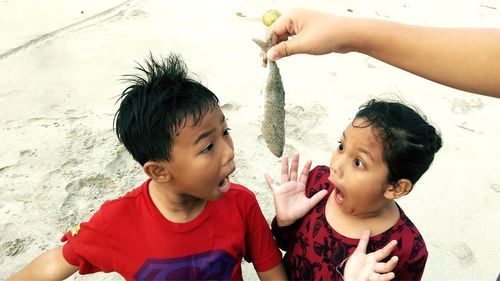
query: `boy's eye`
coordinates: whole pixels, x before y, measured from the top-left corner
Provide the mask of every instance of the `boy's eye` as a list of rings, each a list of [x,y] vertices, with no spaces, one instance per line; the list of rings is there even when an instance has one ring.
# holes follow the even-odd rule
[[[224,137],[225,136],[229,135],[229,131],[232,130],[230,128],[226,128],[223,133]]]
[[[344,145],[341,141],[337,142],[340,143],[338,145],[338,149],[339,151],[343,151],[344,149]]]
[[[363,168],[364,166],[364,162],[363,164],[362,160],[358,159],[354,159],[354,164],[356,167]]]
[[[201,152],[202,153],[207,153],[211,150],[213,149],[214,145],[211,143],[205,147]]]

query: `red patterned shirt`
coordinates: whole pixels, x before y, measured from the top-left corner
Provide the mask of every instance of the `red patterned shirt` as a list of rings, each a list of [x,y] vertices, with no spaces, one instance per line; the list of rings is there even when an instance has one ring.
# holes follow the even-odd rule
[[[355,249],[359,241],[358,239],[353,239],[343,236],[334,230],[328,223],[325,216],[325,208],[328,195],[300,220],[289,226],[281,228],[277,226],[276,219],[273,221],[272,228],[273,233],[281,249],[286,251],[284,262],[286,270],[290,280],[343,280],[339,268],[341,264]],[[415,226],[399,207],[400,218],[395,225],[384,232],[371,238],[367,248],[368,253],[384,247],[390,240],[396,240],[398,244],[392,254],[398,256],[399,260],[397,266],[393,271],[396,275],[395,280],[421,280],[428,254],[424,240]],[[334,187],[328,179],[329,175],[329,168],[325,166],[318,166],[310,172],[305,193],[310,197],[319,191],[324,189],[331,193]]]

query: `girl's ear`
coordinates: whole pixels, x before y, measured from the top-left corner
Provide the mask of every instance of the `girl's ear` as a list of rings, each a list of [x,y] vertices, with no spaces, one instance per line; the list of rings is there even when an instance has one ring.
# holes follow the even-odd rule
[[[384,195],[387,199],[396,199],[401,197],[407,194],[412,190],[413,186],[413,185],[410,180],[406,179],[400,179],[394,184],[385,190]]]
[[[172,178],[172,174],[170,172],[166,161],[149,161],[144,164],[143,169],[144,171],[153,181],[163,183],[169,182]]]

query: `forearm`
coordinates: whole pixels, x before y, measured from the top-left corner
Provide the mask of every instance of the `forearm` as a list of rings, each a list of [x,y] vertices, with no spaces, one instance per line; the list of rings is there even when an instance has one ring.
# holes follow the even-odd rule
[[[290,241],[296,237],[297,230],[299,225],[300,225],[300,222],[295,222],[294,224],[284,227],[280,227],[277,222],[276,218],[274,218],[271,224],[271,229],[273,236],[275,239],[277,243],[279,248],[284,251],[287,251],[290,243]]]
[[[360,52],[402,69],[436,82],[459,89],[489,96],[500,97],[500,55],[500,29],[446,28],[420,27],[373,19],[353,19],[349,27],[350,34],[348,44],[348,51]]]
[[[257,274],[260,280],[287,280],[286,274],[283,266],[280,262],[277,266],[270,270],[263,272],[257,272]]]
[[[58,248],[56,249],[50,250],[42,254],[36,258],[25,267],[17,273],[8,279],[9,281],[18,280],[63,280],[70,276],[78,270],[78,267],[68,264],[62,255],[62,248]]]

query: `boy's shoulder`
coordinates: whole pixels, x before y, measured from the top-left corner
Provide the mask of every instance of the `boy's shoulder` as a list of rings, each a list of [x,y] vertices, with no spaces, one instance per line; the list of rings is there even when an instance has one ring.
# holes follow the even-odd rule
[[[244,199],[252,201],[256,201],[256,197],[255,193],[246,187],[242,185],[237,183],[231,182],[231,186],[230,190],[222,197],[225,198],[235,200],[240,200],[244,198]]]
[[[147,191],[148,184],[150,180],[146,180],[142,184],[130,191],[119,197],[105,201],[101,206],[100,211],[103,212],[111,212],[113,211],[118,212],[122,212],[123,210],[127,210],[131,211],[141,206],[144,200],[144,192],[148,192]]]
[[[220,199],[214,202],[215,204],[220,205],[230,206],[237,209],[242,211],[250,209],[258,205],[258,201],[254,192],[243,185],[231,182],[231,186],[228,192]]]

